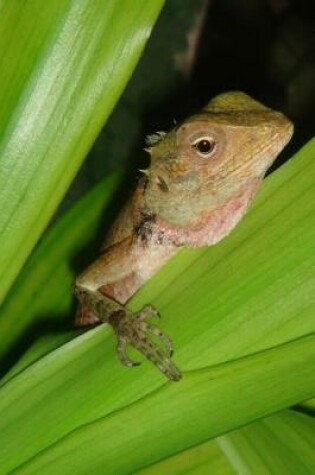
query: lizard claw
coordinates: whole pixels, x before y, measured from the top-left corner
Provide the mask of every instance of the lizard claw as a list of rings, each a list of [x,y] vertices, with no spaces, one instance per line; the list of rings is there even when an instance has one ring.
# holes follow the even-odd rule
[[[134,318],[140,321],[146,321],[144,320],[148,317],[154,317],[160,319],[160,315],[158,311],[154,306],[150,305],[145,305],[141,311],[134,314],[133,318]]]
[[[181,378],[181,374],[176,365],[172,362],[171,357],[173,353],[173,346],[171,340],[155,326],[145,321],[148,316],[158,316],[157,311],[151,306],[146,306],[142,311],[138,312],[134,315],[128,312],[122,310],[113,314],[108,322],[113,326],[118,338],[118,343],[117,347],[118,355],[122,363],[128,367],[140,364],[133,361],[127,356],[126,351],[127,343],[135,348],[141,353],[150,361],[162,372],[170,379],[176,381]],[[148,333],[152,334],[165,345],[166,351],[148,337]]]
[[[133,367],[138,366],[142,363],[131,360],[127,355],[126,351],[127,341],[126,339],[122,337],[118,337],[117,351],[119,358],[123,365],[127,366],[128,367]]]

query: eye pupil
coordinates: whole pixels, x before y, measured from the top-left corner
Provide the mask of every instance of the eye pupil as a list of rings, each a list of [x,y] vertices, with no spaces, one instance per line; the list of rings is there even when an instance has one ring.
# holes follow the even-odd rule
[[[207,153],[209,152],[211,148],[211,144],[210,143],[208,140],[203,140],[199,142],[197,146],[198,146],[198,150],[203,153]]]
[[[211,152],[212,152],[215,146],[215,142],[213,140],[207,139],[202,139],[200,140],[194,144],[194,146],[200,154],[207,155]]]

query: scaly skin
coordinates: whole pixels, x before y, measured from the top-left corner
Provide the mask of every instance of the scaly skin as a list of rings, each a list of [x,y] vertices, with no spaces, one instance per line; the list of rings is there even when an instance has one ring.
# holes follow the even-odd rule
[[[241,92],[229,92],[215,97],[202,111],[178,125],[167,134],[159,133],[149,137],[151,164],[140,181],[131,199],[118,217],[107,237],[101,256],[76,279],[75,291],[80,303],[76,319],[77,325],[88,325],[100,322],[107,322],[112,326],[118,337],[118,354],[124,365],[133,366],[137,364],[129,359],[126,353],[126,345],[130,344],[136,348],[163,372],[169,379],[180,380],[181,373],[171,359],[172,343],[158,328],[146,322],[147,316],[156,316],[158,312],[150,305],[133,315],[123,306],[145,282],[182,246],[196,247],[212,245],[228,235],[245,214],[257,191],[266,171],[290,139],[293,131],[293,125],[284,115],[268,108]],[[165,347],[155,344],[150,338],[150,332],[159,338]]]

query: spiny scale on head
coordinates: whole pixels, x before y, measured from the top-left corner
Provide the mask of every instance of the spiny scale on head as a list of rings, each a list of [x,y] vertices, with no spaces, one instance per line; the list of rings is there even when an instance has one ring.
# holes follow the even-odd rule
[[[147,146],[151,147],[157,145],[157,144],[166,134],[166,132],[162,131],[157,131],[157,132],[146,136],[146,137],[145,141]]]

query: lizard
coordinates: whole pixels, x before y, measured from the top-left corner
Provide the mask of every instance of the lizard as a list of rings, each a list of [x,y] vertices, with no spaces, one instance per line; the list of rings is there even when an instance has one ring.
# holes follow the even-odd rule
[[[241,91],[230,91],[216,96],[198,113],[178,124],[169,133],[159,132],[148,137],[146,150],[150,153],[150,164],[138,181],[135,191],[114,222],[108,233],[101,253],[97,260],[78,276],[75,282],[75,293],[79,302],[75,324],[81,326],[108,323],[117,335],[117,352],[122,363],[129,367],[139,365],[127,356],[127,345],[133,346],[157,367],[169,380],[178,381],[181,377],[181,372],[172,359],[173,349],[172,341],[156,326],[147,321],[148,317],[158,317],[158,311],[151,305],[147,305],[141,310],[132,314],[125,306],[138,289],[184,246],[192,248],[213,245],[228,235],[246,213],[256,194],[267,170],[292,136],[293,124],[285,115],[266,106]]]

